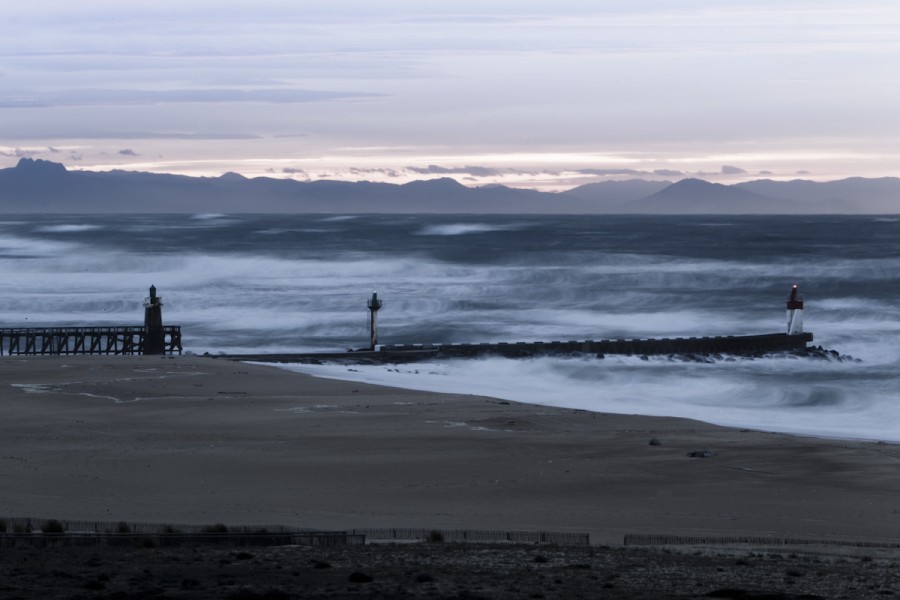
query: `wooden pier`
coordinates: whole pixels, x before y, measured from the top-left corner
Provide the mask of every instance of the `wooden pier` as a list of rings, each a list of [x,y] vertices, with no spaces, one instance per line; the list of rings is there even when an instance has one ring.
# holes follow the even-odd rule
[[[182,353],[181,331],[180,326],[162,326],[163,345],[162,352],[159,351],[159,344],[154,342],[159,336],[160,332],[155,330],[148,335],[148,328],[141,326],[98,326],[94,327],[50,327],[28,328],[0,328],[0,355],[78,355],[83,354],[118,355],[167,354]]]
[[[124,326],[49,327],[22,327],[0,328],[0,356],[5,355],[147,355],[182,354],[181,326],[164,326],[161,313],[162,301],[151,284],[148,297],[144,301],[145,313],[144,325]]]

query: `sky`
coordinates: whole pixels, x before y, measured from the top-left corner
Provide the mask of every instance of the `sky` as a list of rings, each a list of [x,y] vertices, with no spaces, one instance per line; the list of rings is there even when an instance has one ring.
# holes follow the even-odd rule
[[[723,183],[765,178],[830,180],[853,176],[900,176],[900,4],[893,0],[838,2],[830,0],[477,0],[257,0],[253,2],[190,0],[33,0],[3,3],[0,13],[0,168],[13,167],[22,156],[60,162],[73,170],[128,170],[210,176],[233,172],[252,177],[388,181],[452,177],[467,185],[501,185],[558,191],[590,182],[639,178],[674,180],[692,176]]]

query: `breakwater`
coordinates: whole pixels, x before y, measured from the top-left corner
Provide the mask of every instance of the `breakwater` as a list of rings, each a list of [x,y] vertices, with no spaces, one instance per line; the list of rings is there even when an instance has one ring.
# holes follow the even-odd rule
[[[509,358],[521,358],[550,355],[591,355],[601,357],[607,354],[638,355],[701,355],[724,354],[750,356],[776,352],[803,351],[814,338],[811,332],[790,335],[781,333],[735,336],[567,341],[430,344],[397,344],[376,346],[374,350],[351,350],[344,352],[330,352],[287,354],[264,354],[218,355],[223,358],[264,362],[283,362],[312,363],[329,361],[353,363],[402,363],[447,358],[473,358],[481,356],[499,356]]]
[[[522,358],[551,355],[590,355],[601,357],[607,354],[630,355],[759,355],[776,352],[807,351],[807,344],[813,340],[813,334],[803,331],[803,300],[799,293],[797,285],[793,285],[787,303],[787,332],[751,335],[663,338],[515,342],[410,344],[378,344],[377,314],[384,304],[375,292],[367,303],[370,314],[370,345],[368,349],[350,350],[344,353],[264,354],[220,355],[225,358],[266,362],[279,362],[314,363],[328,361],[356,363],[398,363],[447,358],[472,358],[482,356],[497,356],[509,358]]]

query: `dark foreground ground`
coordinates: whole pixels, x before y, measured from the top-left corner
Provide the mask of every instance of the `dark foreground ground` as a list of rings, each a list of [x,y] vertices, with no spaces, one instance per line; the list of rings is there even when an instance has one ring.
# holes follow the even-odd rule
[[[628,548],[520,546],[424,543],[401,545],[372,545],[325,549],[295,546],[234,548],[211,547],[178,549],[89,547],[85,548],[0,548],[0,598],[194,599],[383,598],[501,599],[540,598],[677,599],[726,598],[746,600],[827,599],[882,599],[900,596],[900,563],[899,559],[739,552],[653,550]]]

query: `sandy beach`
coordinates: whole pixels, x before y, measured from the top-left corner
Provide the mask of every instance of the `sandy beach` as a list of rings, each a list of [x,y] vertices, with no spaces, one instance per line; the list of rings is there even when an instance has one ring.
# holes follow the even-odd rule
[[[280,524],[327,529],[407,527],[589,532],[593,544],[621,545],[625,534],[756,535],[895,542],[900,534],[900,445],[810,438],[720,427],[682,419],[603,414],[523,404],[473,396],[435,394],[315,378],[272,367],[205,357],[33,357],[0,358],[0,511],[7,516],[190,523]],[[712,457],[691,459],[689,452],[707,449]]]

